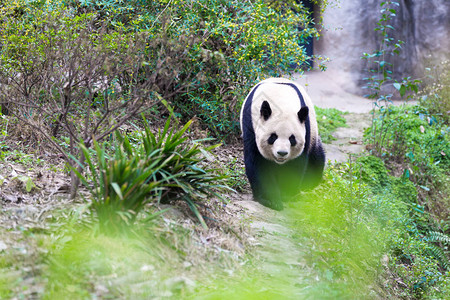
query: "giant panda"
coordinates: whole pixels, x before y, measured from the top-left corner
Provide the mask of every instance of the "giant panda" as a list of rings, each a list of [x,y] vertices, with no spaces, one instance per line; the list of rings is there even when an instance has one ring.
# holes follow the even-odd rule
[[[325,162],[325,155],[318,132],[318,127],[314,107],[303,87],[292,81],[282,78],[268,78],[254,86],[244,101],[240,115],[240,123],[244,145],[244,157],[246,173],[252,189],[254,199],[264,205],[277,210],[283,209],[283,202],[293,199],[301,190],[313,188],[321,181]]]

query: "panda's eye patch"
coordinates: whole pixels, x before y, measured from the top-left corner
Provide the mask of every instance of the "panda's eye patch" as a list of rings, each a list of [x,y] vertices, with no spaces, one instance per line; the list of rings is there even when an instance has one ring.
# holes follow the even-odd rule
[[[294,135],[291,135],[289,138],[289,139],[291,146],[295,146],[297,143],[296,139]]]
[[[277,134],[273,133],[272,133],[269,138],[268,140],[268,144],[271,145],[275,144],[274,143],[277,139],[278,138]]]

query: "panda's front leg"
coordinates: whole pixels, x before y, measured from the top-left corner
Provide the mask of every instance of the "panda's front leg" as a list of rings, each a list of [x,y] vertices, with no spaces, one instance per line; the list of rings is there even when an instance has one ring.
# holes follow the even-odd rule
[[[307,178],[303,181],[303,185],[304,185],[306,189],[311,189],[316,187],[322,181],[323,173],[325,165],[326,158],[325,156],[325,152],[321,143],[320,139],[319,137],[319,141],[311,148],[310,153],[308,159],[308,163],[306,173],[307,171]]]
[[[282,210],[283,208],[280,192],[276,180],[275,176],[273,173],[273,167],[269,166],[272,163],[263,158],[257,149],[256,144],[251,144],[250,146],[244,147],[244,158],[246,174],[252,190],[254,200],[267,207],[277,210]]]
[[[265,177],[266,175],[261,172],[257,172],[252,175],[247,174],[249,180],[253,195],[253,199],[263,205],[270,208],[277,210],[282,210],[283,208],[282,202],[279,200],[281,196],[278,190],[274,190],[270,191],[270,187],[275,186]]]
[[[273,163],[263,159],[259,165],[259,169],[257,173],[257,179],[255,183],[254,192],[254,196],[258,202],[265,206],[279,211],[283,209],[282,195],[278,181],[277,172],[273,171],[277,168],[274,168]]]

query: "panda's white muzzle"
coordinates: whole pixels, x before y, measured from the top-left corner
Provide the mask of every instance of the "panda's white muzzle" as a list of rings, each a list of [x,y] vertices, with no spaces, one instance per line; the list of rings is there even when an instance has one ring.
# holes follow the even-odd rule
[[[283,164],[284,163],[288,160],[289,154],[289,152],[284,150],[279,150],[274,153],[275,162],[279,164]]]

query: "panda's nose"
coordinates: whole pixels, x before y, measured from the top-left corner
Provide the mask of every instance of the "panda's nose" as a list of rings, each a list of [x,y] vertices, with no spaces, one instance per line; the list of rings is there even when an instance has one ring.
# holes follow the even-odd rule
[[[282,157],[286,156],[288,153],[287,151],[277,151],[277,154],[281,156]]]

